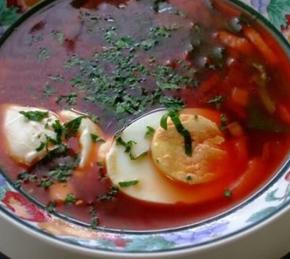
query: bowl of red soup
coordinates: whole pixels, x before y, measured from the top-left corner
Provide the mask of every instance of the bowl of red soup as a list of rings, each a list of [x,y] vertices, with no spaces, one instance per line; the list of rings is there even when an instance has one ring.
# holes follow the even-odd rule
[[[150,256],[188,249],[192,251],[239,235],[268,220],[289,205],[290,94],[290,80],[289,45],[276,29],[257,13],[238,1],[212,0],[122,0],[116,1],[86,0],[43,1],[19,19],[0,40],[0,118],[1,122],[0,177],[0,209],[3,216],[30,230],[32,234],[62,245],[93,254]]]

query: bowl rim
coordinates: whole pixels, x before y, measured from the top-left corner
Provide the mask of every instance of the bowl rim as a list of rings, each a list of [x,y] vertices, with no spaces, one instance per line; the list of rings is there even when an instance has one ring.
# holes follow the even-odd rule
[[[0,214],[1,216],[31,235],[36,235],[44,240],[60,247],[65,247],[68,249],[74,249],[75,251],[84,252],[95,255],[112,256],[116,256],[118,254],[122,257],[126,256],[127,257],[134,256],[135,259],[141,254],[143,259],[146,255],[153,259],[152,255],[158,255],[159,259],[161,254],[163,255],[171,255],[176,254],[180,255],[184,253],[191,252],[191,253],[218,246],[223,243],[230,242],[252,233],[258,230],[270,222],[276,219],[288,209],[290,201],[287,201],[284,206],[280,207],[270,215],[257,222],[258,225],[246,227],[223,237],[207,242],[183,248],[169,250],[149,252],[126,252],[102,249],[91,248],[83,245],[79,245],[56,237],[36,228],[32,228],[27,224],[8,212],[0,206]],[[225,0],[236,6],[255,18],[260,23],[269,31],[290,58],[290,44],[278,29],[267,19],[261,14],[240,0]],[[57,0],[44,0],[37,4],[25,13],[19,17],[19,19],[7,29],[0,39],[0,48],[9,37],[17,28],[21,24],[38,11],[43,10],[57,4]],[[236,206],[217,216],[210,220],[213,220],[219,217],[238,209],[246,203],[257,197],[258,193],[268,188],[272,185],[274,181],[284,174],[286,169],[290,166],[289,153],[285,163],[281,165],[274,177],[267,182],[264,186],[247,199],[241,202]],[[172,232],[186,228],[191,228],[194,226],[186,226],[178,228],[152,231],[144,231],[144,233],[151,233]],[[101,231],[109,232],[141,234],[139,231],[120,231],[100,228]],[[74,224],[79,222],[71,220]],[[5,174],[3,174],[6,179],[7,180]],[[201,224],[205,222],[203,220]]]

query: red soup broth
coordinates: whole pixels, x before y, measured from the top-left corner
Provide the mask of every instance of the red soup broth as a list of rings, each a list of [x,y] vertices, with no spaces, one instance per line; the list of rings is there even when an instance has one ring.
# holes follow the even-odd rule
[[[289,58],[270,32],[228,1],[214,0],[179,0],[159,1],[147,0],[141,1],[61,0],[34,14],[17,28],[4,43],[0,50],[0,103],[47,108],[56,112],[69,107],[99,117],[98,123],[108,138],[113,138],[116,133],[131,121],[154,109],[182,103],[184,108],[194,108],[202,110],[212,111],[216,114],[232,155],[226,166],[232,169],[218,182],[189,187],[199,189],[205,197],[204,201],[196,204],[160,205],[133,199],[120,192],[109,200],[99,199],[111,191],[112,184],[106,175],[105,165],[96,164],[75,173],[67,182],[73,188],[77,201],[72,204],[57,203],[55,211],[88,224],[97,217],[100,226],[120,229],[143,230],[169,228],[195,223],[223,212],[237,205],[263,186],[271,178],[286,159],[290,144],[289,131],[290,121],[289,92],[290,70]],[[0,166],[12,181],[16,181],[20,172],[31,171],[39,177],[47,175],[48,169],[42,165],[31,168],[18,164],[10,157],[6,144],[2,142],[0,152]],[[41,188],[36,182],[24,181],[20,189],[46,206],[51,201],[50,190],[58,187]],[[77,154],[80,149],[74,137],[68,144],[71,153]],[[94,91],[94,82],[110,89]],[[114,100],[113,104],[106,96]],[[205,198],[212,195],[214,199]],[[139,104],[147,97],[146,102]]]

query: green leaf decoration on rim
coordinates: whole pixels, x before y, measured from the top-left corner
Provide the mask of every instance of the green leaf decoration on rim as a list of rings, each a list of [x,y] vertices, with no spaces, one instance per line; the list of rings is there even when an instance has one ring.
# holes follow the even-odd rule
[[[279,29],[281,29],[281,27],[285,27],[287,26],[287,22],[286,15],[288,15],[290,12],[290,0],[271,0],[267,8],[269,18],[272,23]]]
[[[7,7],[7,4],[6,0],[0,0],[0,26],[8,26],[15,22],[18,19],[19,15],[17,12],[17,8],[11,7]]]

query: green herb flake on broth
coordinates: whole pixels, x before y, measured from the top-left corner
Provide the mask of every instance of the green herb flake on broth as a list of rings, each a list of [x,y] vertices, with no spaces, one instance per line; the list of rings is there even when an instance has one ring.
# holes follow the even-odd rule
[[[23,115],[27,120],[38,122],[41,122],[43,119],[48,118],[49,114],[48,112],[38,111],[20,111],[19,113]]]
[[[77,200],[74,194],[71,193],[67,194],[67,195],[65,199],[65,204],[74,204],[76,201]]]
[[[147,126],[146,128],[147,130],[145,134],[145,138],[149,138],[153,137],[154,133],[155,133],[155,129],[150,126]]]
[[[77,102],[77,93],[73,92],[70,93],[66,95],[61,95],[57,98],[56,103],[60,105],[65,104],[69,106],[74,106]]]
[[[100,201],[111,201],[118,195],[119,191],[118,187],[114,186],[112,186],[110,190],[104,194],[99,196],[98,199]]]
[[[82,121],[82,119],[86,118],[86,116],[81,116],[79,117],[74,119],[64,124],[64,129],[63,127],[64,133],[64,135],[66,139],[68,139],[76,135],[78,131]]]
[[[50,34],[54,40],[56,40],[61,46],[64,42],[65,38],[63,33],[59,31],[55,30],[52,30]]]
[[[56,92],[55,88],[52,86],[48,84],[45,84],[44,88],[43,89],[43,95],[46,97],[53,96]]]
[[[99,136],[95,134],[89,134],[91,135],[91,139],[93,143],[102,143],[106,141]]]
[[[51,201],[51,202],[48,203],[46,207],[46,210],[50,213],[51,213],[55,212],[56,206],[56,202]]]
[[[37,59],[42,62],[43,61],[45,61],[49,59],[50,57],[50,51],[46,48],[40,48],[37,54]]]
[[[128,181],[123,181],[118,183],[120,187],[125,188],[137,185],[139,182],[138,180],[132,180]]]
[[[129,35],[119,36],[117,27],[111,27],[105,30],[104,35],[105,40],[112,46],[104,48],[90,57],[82,58],[75,55],[69,58],[65,64],[65,69],[78,69],[78,71],[70,80],[71,86],[85,94],[84,101],[99,105],[107,112],[113,112],[117,119],[121,119],[128,115],[138,115],[148,110],[153,106],[162,105],[166,107],[177,106],[182,107],[183,103],[180,99],[174,96],[177,90],[196,85],[195,75],[190,68],[190,64],[185,62],[181,63],[179,71],[167,65],[155,63],[150,63],[150,71],[147,63],[142,63],[135,51],[144,48],[149,49],[161,39],[170,37],[172,32],[178,29],[175,25],[169,26],[153,26],[144,40],[139,42]],[[157,88],[148,91],[146,85],[149,80],[155,84]],[[172,92],[169,97],[166,92]]]
[[[61,144],[62,140],[63,132],[64,132],[64,128],[61,124],[59,120],[56,120],[52,125],[52,127],[54,130],[56,134],[56,142],[57,144]]]
[[[225,130],[227,127],[228,123],[228,119],[226,115],[225,114],[221,114],[220,119],[220,128],[221,130]]]

